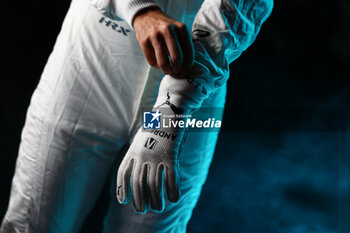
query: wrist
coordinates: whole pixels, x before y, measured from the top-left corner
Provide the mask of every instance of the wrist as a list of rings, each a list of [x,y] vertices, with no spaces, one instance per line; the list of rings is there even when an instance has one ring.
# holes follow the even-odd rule
[[[208,95],[201,78],[196,79],[194,78],[178,79],[171,77],[173,76],[166,75],[163,79],[160,84],[158,96],[156,101],[155,106],[167,105],[176,107],[182,114],[187,114],[191,113],[200,107],[203,101]]]
[[[152,14],[156,12],[158,13],[162,13],[162,11],[160,7],[158,6],[151,6],[142,9],[137,12],[132,19],[131,23],[134,28],[135,28],[137,22],[141,21],[144,17],[150,14]]]
[[[161,6],[159,5],[157,0],[127,0],[129,1],[124,0],[122,1],[111,1],[111,7],[116,11],[116,15],[123,19],[133,28],[132,22],[134,18],[138,13],[144,9],[151,8],[151,7],[155,8],[156,7],[161,8]]]

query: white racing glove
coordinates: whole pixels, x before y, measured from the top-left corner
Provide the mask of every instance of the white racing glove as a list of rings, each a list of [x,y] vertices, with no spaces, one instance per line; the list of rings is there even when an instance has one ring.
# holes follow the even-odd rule
[[[148,211],[149,207],[156,212],[161,212],[164,208],[165,196],[172,202],[177,202],[179,198],[179,184],[178,167],[179,155],[184,139],[185,129],[177,127],[154,129],[144,129],[141,127],[136,134],[133,141],[122,162],[119,168],[117,178],[117,197],[119,202],[126,205],[132,197],[135,210],[140,213],[144,213]],[[160,104],[156,103],[154,110],[157,113],[152,115],[155,119],[159,117],[160,113],[175,122],[177,119],[175,114],[182,114],[184,111],[179,109],[169,102],[169,100],[166,100]],[[166,195],[163,192],[165,184]]]

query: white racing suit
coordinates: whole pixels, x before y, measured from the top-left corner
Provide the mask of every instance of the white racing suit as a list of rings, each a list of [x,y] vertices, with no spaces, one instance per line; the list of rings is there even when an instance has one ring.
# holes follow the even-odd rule
[[[119,164],[133,137],[141,124],[140,115],[144,106],[152,106],[157,98],[160,82],[169,90],[180,96],[185,96],[183,104],[192,107],[224,107],[226,87],[226,81],[229,75],[229,63],[238,57],[255,39],[261,26],[272,10],[272,0],[163,0],[157,1],[97,0],[73,0],[54,48],[45,68],[40,81],[33,95],[22,134],[22,139],[13,180],[9,206],[1,227],[1,233],[69,233],[78,232],[85,218],[94,205],[107,178],[113,170],[115,174]],[[163,213],[149,212],[143,215],[134,212],[132,205],[121,205],[117,203],[115,192],[115,179],[112,179],[109,207],[104,222],[104,232],[142,233],[155,232],[184,232],[205,181],[215,148],[218,132],[189,132],[180,157],[179,168],[181,197],[177,203],[167,203]],[[195,45],[196,64],[200,67],[196,80],[196,89],[183,91],[173,80],[167,80],[160,71],[149,66],[136,40],[135,33],[129,24],[138,10],[155,5],[161,7],[167,14],[191,27]]]

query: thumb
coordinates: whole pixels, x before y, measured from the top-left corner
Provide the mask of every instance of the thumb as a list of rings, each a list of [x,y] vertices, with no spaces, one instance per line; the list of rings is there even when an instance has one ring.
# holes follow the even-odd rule
[[[129,202],[131,194],[130,184],[130,180],[131,174],[134,164],[134,159],[132,159],[125,161],[125,157],[118,170],[117,179],[116,195],[119,203],[122,204],[126,204]]]

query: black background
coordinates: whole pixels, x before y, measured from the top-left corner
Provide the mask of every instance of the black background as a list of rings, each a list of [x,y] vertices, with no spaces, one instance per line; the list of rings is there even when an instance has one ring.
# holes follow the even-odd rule
[[[224,123],[209,177],[188,228],[188,232],[349,232],[349,227],[346,223],[350,213],[349,151],[348,146],[350,137],[347,132],[286,132],[282,130],[275,132],[266,132],[258,129],[254,132],[235,131],[226,127]],[[345,0],[332,1],[328,0],[314,1],[290,0],[292,1],[276,1],[273,13],[264,25],[255,43],[236,61],[231,66],[231,77],[228,84],[227,109],[224,121],[235,119],[234,108],[239,107],[333,107],[346,109],[350,101],[349,87],[350,61],[350,2]],[[12,177],[26,111],[32,93],[38,82],[43,68],[52,49],[70,1],[37,1],[4,1],[1,8],[1,82],[0,103],[1,145],[0,170],[1,174],[0,217],[6,210]],[[93,212],[90,217],[89,226],[84,228],[82,232],[98,232],[99,227],[98,214]],[[313,119],[317,120],[317,114]]]

